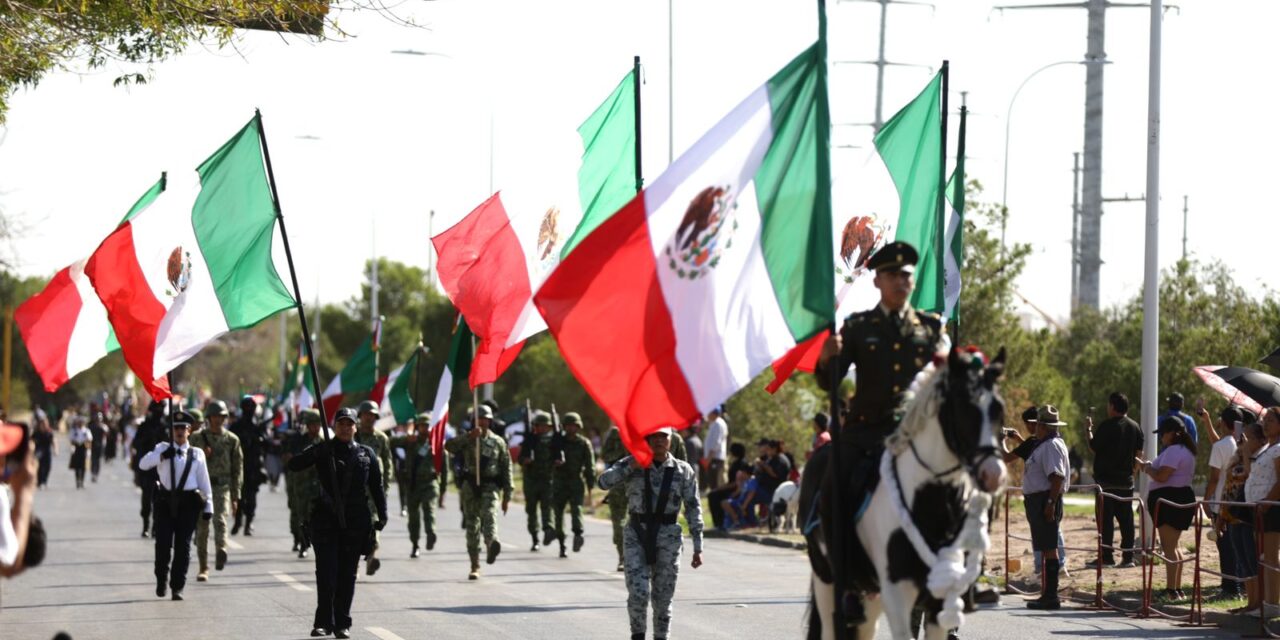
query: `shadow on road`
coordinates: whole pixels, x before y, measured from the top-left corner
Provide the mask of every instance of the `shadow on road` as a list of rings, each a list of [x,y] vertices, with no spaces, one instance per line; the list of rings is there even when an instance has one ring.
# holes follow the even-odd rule
[[[530,613],[542,613],[581,610],[616,609],[624,608],[624,604],[613,604],[556,605],[537,606],[533,605],[483,605],[448,607],[415,607],[410,610],[448,613],[466,615],[511,614]]]

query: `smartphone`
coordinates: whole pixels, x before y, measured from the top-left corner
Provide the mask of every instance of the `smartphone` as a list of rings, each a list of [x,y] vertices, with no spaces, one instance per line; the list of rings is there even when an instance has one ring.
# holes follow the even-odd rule
[[[1196,404],[1196,413],[1198,414],[1204,411],[1206,406],[1205,400],[1203,396],[1198,396]]]

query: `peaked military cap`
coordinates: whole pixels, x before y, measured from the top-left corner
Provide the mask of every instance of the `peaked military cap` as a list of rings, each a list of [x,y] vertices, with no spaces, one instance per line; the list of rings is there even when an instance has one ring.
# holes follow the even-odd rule
[[[317,424],[322,423],[322,418],[320,412],[315,409],[308,408],[301,411],[300,416],[301,421],[305,424]]]
[[[366,400],[360,404],[357,411],[357,415],[361,415],[367,412],[371,412],[378,416],[380,412],[378,403],[371,400]]]
[[[567,412],[562,419],[562,424],[567,425],[572,424],[582,426],[582,421],[581,416],[576,412]]]
[[[911,244],[901,241],[894,241],[885,245],[870,258],[867,264],[869,268],[877,272],[884,271],[904,271],[908,273],[914,272],[914,268],[920,258],[917,251]]]
[[[358,415],[356,410],[347,407],[345,408],[341,408],[336,414],[333,421],[335,425],[339,422],[344,420],[348,420],[352,422],[356,422]]]
[[[532,424],[537,425],[549,425],[553,422],[550,414],[542,410],[535,410],[531,420]]]
[[[197,422],[192,414],[186,411],[176,411],[173,415],[173,428],[183,427],[188,428]]]
[[[206,407],[206,413],[208,417],[224,416],[228,415],[228,409],[224,401],[218,400],[212,400]]]

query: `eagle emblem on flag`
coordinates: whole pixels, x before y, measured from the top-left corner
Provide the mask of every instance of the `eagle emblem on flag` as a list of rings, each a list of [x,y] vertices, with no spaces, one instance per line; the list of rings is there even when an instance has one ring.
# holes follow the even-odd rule
[[[736,192],[731,185],[705,187],[692,199],[671,243],[665,249],[669,268],[675,271],[678,277],[692,280],[706,275],[718,265],[722,252],[732,246],[732,235],[739,225],[732,215],[737,207]]]
[[[851,283],[866,271],[867,262],[874,251],[884,244],[885,230],[873,214],[866,216],[853,216],[846,224],[841,235],[840,259],[836,266],[836,273],[847,283]]]
[[[166,290],[167,295],[175,297],[185,291],[190,282],[192,265],[189,252],[184,252],[183,247],[179,246],[172,250],[167,261],[167,279],[174,290]]]
[[[560,239],[558,220],[560,209],[553,205],[547,209],[542,219],[538,235],[537,246],[539,257],[539,261],[545,264],[553,256]]]

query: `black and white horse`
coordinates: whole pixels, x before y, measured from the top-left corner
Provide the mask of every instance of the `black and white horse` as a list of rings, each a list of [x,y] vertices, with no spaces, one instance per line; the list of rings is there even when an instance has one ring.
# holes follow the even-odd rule
[[[996,451],[1004,407],[995,385],[1004,370],[1005,350],[987,365],[980,356],[952,350],[944,366],[928,368],[915,378],[915,393],[896,432],[886,440],[886,451],[879,464],[881,478],[862,517],[854,524],[851,508],[845,509],[844,522],[832,526],[831,501],[818,493],[831,487],[830,451],[819,461],[825,469],[808,469],[803,480],[800,513],[811,513],[816,498],[819,524],[808,533],[812,579],[809,639],[833,640],[836,636],[832,621],[837,603],[833,567],[828,555],[832,539],[856,534],[866,553],[863,563],[842,563],[862,575],[847,577],[846,584],[878,584],[878,596],[872,589],[858,589],[867,621],[856,628],[856,639],[871,640],[882,612],[888,619],[893,639],[912,638],[911,613],[918,604],[926,611],[926,638],[941,639],[963,622],[962,597],[979,573],[981,558],[990,545],[987,529],[987,509],[1005,481],[1005,468]]]

